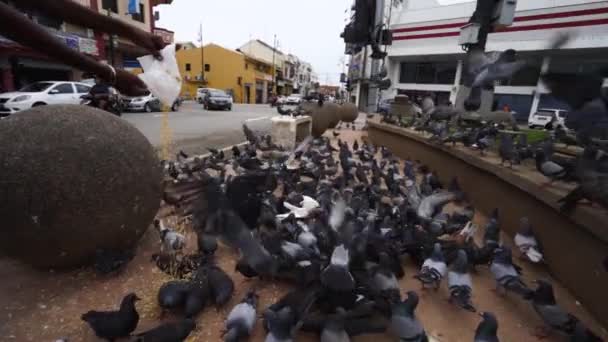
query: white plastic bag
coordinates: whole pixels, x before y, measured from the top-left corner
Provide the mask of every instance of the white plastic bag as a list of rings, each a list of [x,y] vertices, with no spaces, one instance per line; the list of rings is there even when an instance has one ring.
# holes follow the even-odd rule
[[[150,55],[144,56],[138,59],[145,73],[139,75],[140,79],[145,83],[152,94],[159,98],[162,103],[171,107],[179,95],[182,85],[182,78],[179,71],[175,54],[175,43],[165,47],[160,53],[163,59],[159,60]]]

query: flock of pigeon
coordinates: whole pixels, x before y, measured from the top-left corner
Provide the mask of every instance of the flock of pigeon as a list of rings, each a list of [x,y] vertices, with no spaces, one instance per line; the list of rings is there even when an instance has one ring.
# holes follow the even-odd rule
[[[134,293],[125,296],[117,312],[87,312],[82,317],[99,337],[111,341],[126,337],[139,341],[184,341],[195,328],[196,317],[209,306],[223,307],[231,300],[235,289],[234,280],[218,265],[215,255],[219,242],[234,250],[238,258],[235,269],[245,277],[267,280],[293,284],[292,290],[267,308],[259,308],[256,290],[252,288],[225,318],[224,341],[242,341],[248,339],[261,313],[267,342],[294,341],[299,331],[317,333],[322,342],[345,342],[360,334],[390,333],[399,341],[429,341],[423,322],[415,315],[419,298],[415,290],[401,294],[399,280],[406,276],[403,263],[415,263],[420,271],[414,275],[423,288],[439,289],[446,278],[450,303],[463,310],[476,312],[471,275],[480,266],[488,266],[501,292],[510,292],[530,303],[550,330],[569,335],[572,342],[601,341],[575,317],[562,309],[556,301],[551,284],[541,280],[533,290],[521,280],[519,267],[513,263],[511,250],[501,242],[499,210],[495,209],[485,227],[482,245],[472,239],[477,227],[472,222],[475,212],[455,178],[446,188],[439,180],[437,174],[418,162],[410,160],[402,162],[386,149],[355,141],[352,146],[337,139],[337,147],[329,138],[307,139],[292,152],[275,145],[269,137],[258,137],[244,125],[249,144],[240,148],[235,145],[230,153],[213,150],[208,158],[189,158],[181,152],[176,161],[165,162],[166,182],[163,201],[190,221],[197,238],[197,253],[184,256],[185,236],[160,220],[156,222],[161,238],[161,253],[155,257],[157,266],[176,278],[159,287],[157,300],[160,309],[182,318],[176,322],[163,324],[153,330],[133,336],[139,317],[133,302],[139,299]],[[529,262],[542,263],[542,248],[526,218],[522,218],[520,231],[514,239],[515,245]],[[497,332],[500,319],[490,312],[480,312],[482,317],[473,341],[498,341]]]
[[[440,144],[457,143],[479,150],[482,155],[499,141],[496,148],[503,166],[507,161],[510,167],[527,159],[534,159],[537,170],[552,182],[558,180],[578,183],[577,187],[559,201],[563,212],[570,212],[580,200],[586,199],[608,208],[608,96],[603,88],[604,78],[608,76],[608,70],[601,70],[593,74],[579,74],[550,71],[541,75],[541,79],[554,97],[568,104],[571,108],[565,121],[566,128],[557,125],[547,140],[532,145],[528,143],[526,134],[521,135],[517,142],[514,138],[514,133],[502,130],[506,128],[519,132],[518,126],[511,122],[506,126],[496,118],[489,114],[474,121],[466,119],[471,117],[471,113],[478,109],[481,101],[481,89],[486,89],[497,81],[511,78],[513,74],[523,69],[528,62],[518,59],[515,50],[507,50],[490,58],[482,53],[472,54],[468,63],[473,81],[471,94],[464,105],[468,112],[445,106],[430,107],[420,118],[415,116],[407,123],[388,114],[381,121],[431,133],[431,140]],[[554,142],[580,146],[584,150],[576,159],[564,157],[554,152]],[[552,43],[551,49],[557,49],[565,45],[572,37],[568,35],[558,35]],[[577,133],[572,136],[569,131]]]

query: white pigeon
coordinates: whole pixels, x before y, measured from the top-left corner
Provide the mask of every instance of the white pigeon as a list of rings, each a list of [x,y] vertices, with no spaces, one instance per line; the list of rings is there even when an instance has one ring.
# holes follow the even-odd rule
[[[321,205],[317,201],[312,198],[307,196],[303,196],[303,200],[300,204],[301,207],[298,207],[287,202],[282,203],[286,209],[290,211],[288,213],[277,215],[278,220],[282,220],[293,214],[297,218],[307,218],[312,210],[317,208]]]
[[[531,225],[528,218],[526,216],[520,220],[520,229],[514,238],[514,242],[522,254],[530,261],[534,263],[538,263],[542,261],[543,256],[540,250],[541,249],[537,240],[533,233]]]
[[[158,226],[160,235],[161,243],[161,251],[166,252],[174,253],[184,248],[185,244],[185,236],[165,226],[162,220],[158,220]]]

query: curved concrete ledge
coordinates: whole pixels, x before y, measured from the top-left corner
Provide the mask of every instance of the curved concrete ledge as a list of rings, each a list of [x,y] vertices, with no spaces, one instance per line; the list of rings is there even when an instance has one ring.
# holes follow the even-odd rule
[[[528,216],[535,228],[535,232],[542,242],[547,265],[551,271],[604,325],[608,327],[608,298],[605,294],[605,289],[608,284],[608,270],[604,269],[603,262],[608,256],[608,210],[581,204],[569,217],[560,213],[557,201],[569,191],[569,186],[560,184],[558,188],[541,186],[547,180],[530,166],[518,166],[513,170],[500,166],[495,157],[480,157],[479,153],[463,147],[440,146],[432,143],[418,132],[381,123],[377,120],[368,120],[370,140],[375,144],[384,146],[400,157],[420,160],[438,173],[444,182],[456,176],[475,208],[487,214],[496,207],[500,208],[501,229],[512,237],[517,232],[520,217]]]

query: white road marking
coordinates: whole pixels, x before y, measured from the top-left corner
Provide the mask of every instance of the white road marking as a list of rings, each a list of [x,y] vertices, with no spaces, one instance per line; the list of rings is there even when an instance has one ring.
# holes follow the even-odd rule
[[[260,117],[246,120],[246,122],[259,121],[264,120],[270,118],[270,116],[262,116],[264,117]]]

